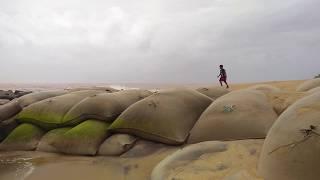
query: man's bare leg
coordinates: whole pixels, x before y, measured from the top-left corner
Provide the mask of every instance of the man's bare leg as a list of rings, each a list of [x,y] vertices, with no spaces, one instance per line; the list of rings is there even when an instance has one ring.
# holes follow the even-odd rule
[[[225,80],[224,82],[227,86],[228,89],[229,87],[229,86],[227,82]]]

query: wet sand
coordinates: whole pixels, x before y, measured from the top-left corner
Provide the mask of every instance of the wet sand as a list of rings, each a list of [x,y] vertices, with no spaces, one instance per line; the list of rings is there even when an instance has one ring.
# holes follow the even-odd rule
[[[140,154],[128,154],[122,157],[107,157],[97,156],[93,157],[79,156],[74,156],[40,152],[29,152],[25,151],[3,152],[0,153],[0,179],[7,180],[58,180],[69,180],[73,179],[82,180],[87,180],[91,179],[98,180],[112,179],[113,180],[150,179],[150,175],[152,170],[160,161],[173,152],[178,148],[164,147],[158,149],[154,149],[150,152],[137,150]]]

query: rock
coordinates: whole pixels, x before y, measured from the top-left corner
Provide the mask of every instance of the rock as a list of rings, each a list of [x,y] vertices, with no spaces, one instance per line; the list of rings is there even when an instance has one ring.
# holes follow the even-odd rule
[[[134,104],[127,109],[113,122],[109,128],[111,132],[131,134],[142,138],[162,143],[175,145],[184,143],[188,135],[190,130],[201,114],[209,105],[212,101],[210,98],[196,91],[187,89],[175,89],[173,90],[166,90],[152,95]]]

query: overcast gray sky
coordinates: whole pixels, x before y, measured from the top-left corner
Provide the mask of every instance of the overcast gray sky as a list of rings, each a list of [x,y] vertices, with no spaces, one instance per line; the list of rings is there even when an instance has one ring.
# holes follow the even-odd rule
[[[310,78],[320,72],[320,19],[320,0],[161,0],[27,0],[0,0],[0,82],[56,82],[131,83],[205,83],[216,82],[219,64],[224,64],[231,82],[267,81]]]

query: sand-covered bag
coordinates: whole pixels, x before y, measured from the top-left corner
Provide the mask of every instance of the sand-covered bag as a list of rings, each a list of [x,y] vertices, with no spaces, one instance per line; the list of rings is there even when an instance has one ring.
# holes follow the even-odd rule
[[[277,115],[263,93],[253,90],[238,90],[230,93],[214,101],[201,116],[190,132],[189,143],[193,143],[216,140],[232,140],[256,138],[264,138],[266,135],[269,129],[277,118]]]
[[[199,92],[213,99],[214,100],[230,92],[230,91],[222,87],[216,86],[210,86],[208,87],[202,87],[197,89],[195,89]]]
[[[81,91],[88,90],[93,90],[104,91],[110,93],[116,92],[120,90],[118,90],[110,87],[80,87],[76,88],[68,88],[64,89],[67,90],[71,92]]]
[[[67,154],[84,155],[95,155],[97,152],[101,143],[106,139],[109,134],[107,130],[110,124],[101,121],[93,120],[87,120],[67,131],[58,137],[51,144],[57,151],[62,152]]]
[[[304,92],[288,91],[275,91],[271,92],[265,93],[267,97],[270,104],[272,104],[273,108],[278,115],[282,114],[284,111],[298,100],[310,94]]]
[[[14,100],[11,101],[5,104],[0,106],[0,122],[8,119],[14,116],[19,113],[22,109],[19,105],[18,101]]]
[[[126,152],[133,147],[137,139],[136,137],[128,134],[114,134],[105,140],[101,145],[98,152],[99,155],[110,156],[118,156]]]
[[[0,142],[6,138],[11,132],[13,130],[18,126],[18,124],[15,118],[15,116],[11,118],[0,122]]]
[[[226,142],[214,141],[203,142],[196,144],[186,146],[180,149],[163,159],[153,170],[151,176],[151,180],[171,180],[175,179],[192,180],[212,179],[213,180],[224,180],[231,179],[234,177],[240,177],[240,179],[236,178],[236,180],[242,180],[243,176],[248,178],[243,180],[250,180],[261,179],[257,177],[256,166],[261,148],[264,140],[242,140],[240,141],[230,141]]]
[[[267,180],[312,180],[319,179],[320,175],[319,167],[320,165],[320,107],[320,92],[306,97],[298,101],[287,109],[279,118],[270,130],[264,144],[258,168],[260,174]]]
[[[105,93],[99,94],[95,96],[87,97],[72,108],[66,113],[63,119],[63,122],[68,122],[74,120],[78,120],[79,121],[87,119],[95,119],[110,122],[114,121],[122,112],[132,104],[152,94],[150,91],[144,90],[126,90],[113,93]]]
[[[65,133],[71,129],[71,127],[63,127],[65,128],[60,128],[54,129],[48,132],[43,136],[38,144],[37,149],[37,151],[50,152],[54,153],[58,153],[59,152],[52,144],[58,141],[61,136]]]
[[[75,105],[85,98],[91,96],[101,93],[101,91],[78,91],[71,93],[51,98],[40,101],[33,104],[25,108],[18,114],[17,119],[22,122],[31,123],[35,124],[43,128],[48,129],[52,129],[67,126],[75,125],[81,122],[78,119],[66,121],[63,120],[64,115]]]
[[[310,93],[308,94],[314,94],[312,93],[320,92],[320,87],[317,87],[312,89],[306,92]]]
[[[198,119],[202,112],[209,106],[212,101],[210,98],[194,90],[186,89],[175,89],[171,90],[164,90],[150,96],[134,104],[127,109],[111,124],[110,129],[113,132],[126,133],[135,135],[147,139],[168,144],[181,144],[185,142],[190,130]]]
[[[256,90],[266,93],[278,92],[281,91],[280,89],[271,85],[265,84],[257,84],[259,85],[255,85],[248,88],[246,89],[255,90]]]
[[[0,99],[0,106],[8,103],[9,102],[11,101],[7,99]]]
[[[21,124],[17,127],[4,139],[0,145],[0,150],[35,150],[37,146],[37,145],[44,133],[44,131],[38,127],[34,125],[26,123],[22,123],[24,124]]]
[[[62,90],[57,90],[55,91],[44,91],[31,93],[21,97],[17,99],[17,100],[22,108],[29,106],[29,105],[42,100],[50,98],[57,96],[63,95],[67,93],[68,93],[68,91]]]
[[[296,90],[301,92],[302,91],[307,91],[320,86],[320,78],[316,78],[314,79],[313,79],[306,81],[305,82],[298,86]]]

